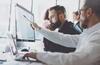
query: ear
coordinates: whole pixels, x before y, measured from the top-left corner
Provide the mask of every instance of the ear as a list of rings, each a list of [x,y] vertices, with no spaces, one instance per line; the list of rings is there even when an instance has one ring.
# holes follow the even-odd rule
[[[91,17],[93,14],[93,10],[90,8],[89,7],[86,11],[87,17]]]

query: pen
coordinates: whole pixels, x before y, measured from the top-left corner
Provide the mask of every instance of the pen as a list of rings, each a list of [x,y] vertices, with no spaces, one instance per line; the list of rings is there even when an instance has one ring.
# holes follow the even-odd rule
[[[32,23],[32,21],[28,19],[25,15],[23,15],[24,17],[25,18],[30,22]]]

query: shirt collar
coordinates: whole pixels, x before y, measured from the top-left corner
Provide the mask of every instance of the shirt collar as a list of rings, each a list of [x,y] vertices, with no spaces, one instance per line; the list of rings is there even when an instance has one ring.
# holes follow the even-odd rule
[[[94,32],[98,30],[100,30],[100,23],[98,23],[93,26],[87,29],[83,30],[83,33],[85,33],[89,34]]]
[[[77,21],[72,22],[74,23],[75,26],[78,22],[79,21]]]

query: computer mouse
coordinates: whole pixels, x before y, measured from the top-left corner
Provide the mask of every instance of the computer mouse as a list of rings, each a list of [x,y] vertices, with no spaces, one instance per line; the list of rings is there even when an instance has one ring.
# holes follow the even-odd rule
[[[29,52],[29,50],[27,49],[23,49],[20,51],[25,52]]]

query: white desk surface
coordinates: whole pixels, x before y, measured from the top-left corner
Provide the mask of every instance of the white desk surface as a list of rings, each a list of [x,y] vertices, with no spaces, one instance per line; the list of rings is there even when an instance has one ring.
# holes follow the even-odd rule
[[[0,64],[1,65],[43,65],[45,64],[34,62],[33,63],[27,62],[22,62],[16,61],[12,61],[10,62],[6,62],[2,64]]]

